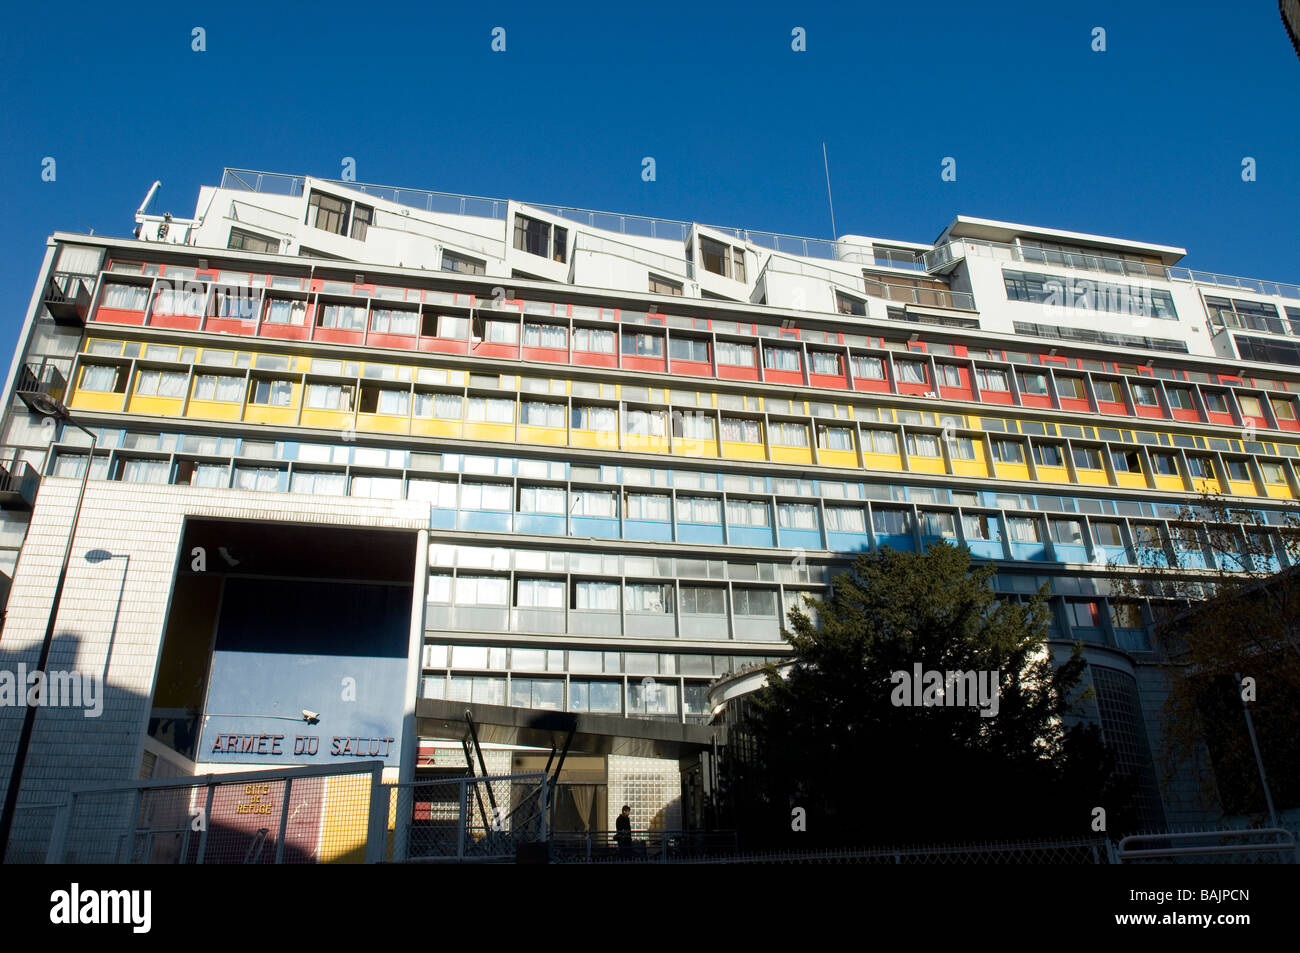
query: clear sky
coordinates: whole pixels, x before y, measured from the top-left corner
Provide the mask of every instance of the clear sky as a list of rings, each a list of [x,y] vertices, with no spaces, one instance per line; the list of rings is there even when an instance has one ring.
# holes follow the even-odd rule
[[[356,158],[358,181],[569,205],[830,238],[821,142],[827,142],[838,232],[930,242],[957,213],[1184,246],[1193,268],[1300,283],[1300,68],[1272,0],[1166,3],[1120,0],[1080,3],[836,3],[348,4],[326,1],[314,4],[25,4],[7,9],[0,39],[0,201],[6,223],[0,267],[0,344],[12,351],[47,238],[55,229],[129,236],[133,213],[156,178],[164,184],[151,211],[191,216],[200,184],[217,184],[223,166],[339,177],[343,156]],[[956,182],[941,182],[941,161],[956,158]],[[206,30],[206,52],[192,51],[192,28]],[[1242,159],[1256,159],[1256,182],[1242,181]],[[506,51],[491,51],[493,28],[505,28]],[[642,181],[642,158],[656,160],[656,181]],[[55,159],[55,182],[41,181],[43,158]],[[806,52],[791,49],[795,27],[806,30]],[[1092,50],[1094,27],[1105,29],[1105,52]]]

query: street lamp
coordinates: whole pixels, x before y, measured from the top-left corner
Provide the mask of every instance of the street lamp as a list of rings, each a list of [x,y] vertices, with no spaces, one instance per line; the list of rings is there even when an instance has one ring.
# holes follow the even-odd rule
[[[96,435],[72,419],[69,409],[59,401],[44,392],[30,396],[29,405],[33,411],[77,428],[90,437],[91,443],[54,594],[46,629],[36,670],[43,672],[48,664],[61,598],[65,585],[76,531],[97,443]],[[26,710],[10,776],[8,788],[0,820],[0,863],[6,857],[28,750],[36,716],[36,706],[28,704]]]

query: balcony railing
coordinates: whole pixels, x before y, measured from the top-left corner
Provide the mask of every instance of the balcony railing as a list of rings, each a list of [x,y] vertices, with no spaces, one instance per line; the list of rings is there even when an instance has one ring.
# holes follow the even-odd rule
[[[55,272],[51,275],[45,290],[43,301],[54,321],[66,325],[83,326],[88,314],[94,278],[89,276]]]
[[[940,289],[920,288],[895,285],[870,279],[864,279],[867,296],[879,297],[894,302],[910,303],[914,305],[974,311],[973,294]]]
[[[66,380],[60,368],[47,362],[36,364],[25,364],[20,368],[15,388],[17,394],[29,408],[39,412],[40,408],[34,406],[33,399],[42,395],[61,401],[66,391]]]
[[[40,479],[36,470],[16,457],[0,463],[0,507],[9,508],[30,509],[34,504]]]

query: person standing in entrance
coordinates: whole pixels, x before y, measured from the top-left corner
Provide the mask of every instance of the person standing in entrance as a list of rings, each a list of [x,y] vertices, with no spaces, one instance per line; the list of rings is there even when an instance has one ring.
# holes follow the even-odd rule
[[[624,805],[620,814],[616,821],[616,841],[622,853],[630,850],[632,844],[630,814],[630,805]]]

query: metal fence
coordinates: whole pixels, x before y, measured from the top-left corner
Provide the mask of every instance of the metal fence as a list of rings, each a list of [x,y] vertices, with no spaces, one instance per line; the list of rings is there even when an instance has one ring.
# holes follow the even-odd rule
[[[46,856],[47,863],[244,864],[348,862],[374,861],[383,842],[384,803],[371,795],[381,784],[382,761],[369,761],[341,767],[334,765],[156,780],[103,788],[80,788],[71,792],[56,814]]]
[[[526,845],[546,843],[548,835],[548,783],[544,773],[453,778],[441,780],[423,780],[387,785],[391,835],[383,853],[384,859],[396,862],[491,861],[514,860]]]

